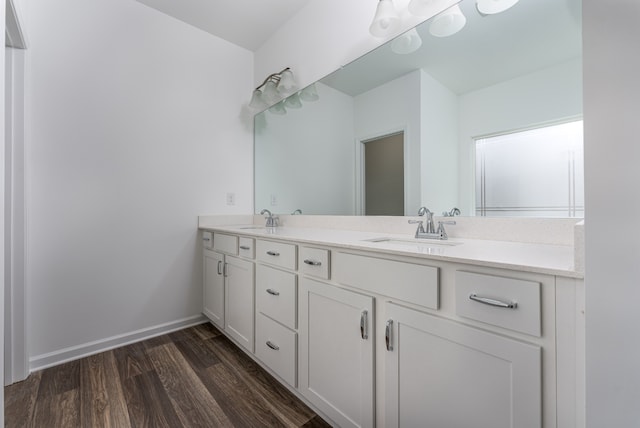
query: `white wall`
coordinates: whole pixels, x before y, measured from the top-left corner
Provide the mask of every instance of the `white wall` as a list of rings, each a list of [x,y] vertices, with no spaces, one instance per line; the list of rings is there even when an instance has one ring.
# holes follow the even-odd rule
[[[363,141],[401,131],[405,131],[405,214],[410,215],[416,213],[421,204],[420,181],[420,140],[421,134],[420,111],[420,84],[420,72],[416,71],[384,84],[355,97],[354,99],[355,119],[354,125],[356,141]]]
[[[255,185],[256,199],[255,210],[268,209],[272,212],[288,214],[299,208],[306,214],[354,215],[354,176],[353,172],[354,156],[353,136],[354,120],[354,102],[352,97],[318,82],[316,88],[320,98],[313,102],[304,102],[301,109],[289,109],[284,116],[275,115],[268,111],[257,117],[255,158],[261,160],[255,164],[256,181]],[[271,194],[275,196],[277,205],[272,205]],[[329,174],[326,167],[330,166]]]
[[[249,213],[252,208],[252,135],[239,121],[240,110],[252,88],[253,68],[252,53],[131,0],[32,0],[29,4],[28,96],[27,179],[28,274],[27,279],[29,325],[28,334],[32,366],[56,362],[57,355],[69,357],[84,350],[67,349],[68,354],[57,354],[63,349],[197,316],[201,310],[201,267],[197,229],[197,214]],[[226,206],[225,192],[236,192],[236,206]]]
[[[567,118],[581,116],[583,107],[582,90],[582,60],[576,59],[504,82],[464,94],[459,97],[459,146],[460,194],[461,208],[465,212],[475,212],[474,186],[475,161],[473,147],[474,139],[481,136],[525,128]]]
[[[421,132],[420,168],[421,172],[421,206],[426,206],[438,216],[444,211],[449,211],[454,207],[459,207],[457,162],[458,156],[458,96],[427,73],[421,70],[420,86],[421,102],[420,110]],[[463,215],[470,215],[467,210]]]
[[[614,427],[636,427],[640,425],[640,407],[638,401],[640,386],[640,338],[638,331],[640,316],[638,305],[640,298],[640,235],[638,225],[640,214],[640,121],[638,117],[640,110],[640,57],[638,53],[640,3],[635,0],[617,0],[606,2],[598,0],[584,0],[583,9],[586,203],[585,235],[586,245],[586,316],[587,428]]]

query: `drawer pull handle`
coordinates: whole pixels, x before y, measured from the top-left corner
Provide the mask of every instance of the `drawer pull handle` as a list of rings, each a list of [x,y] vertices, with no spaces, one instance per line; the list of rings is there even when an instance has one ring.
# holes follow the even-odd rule
[[[391,343],[391,336],[392,332],[393,320],[389,319],[386,323],[385,332],[385,342],[387,351],[393,351],[393,347]]]
[[[313,266],[321,266],[322,263],[319,261],[317,261],[309,259],[305,259],[303,262],[308,265]]]
[[[243,250],[250,250],[250,247],[248,246],[241,245],[239,248]]]
[[[277,291],[272,289],[267,289],[266,292],[274,296],[278,296],[281,294]]]
[[[267,251],[266,254],[273,256],[278,256],[281,254],[275,251]]]
[[[474,293],[469,296],[469,299],[481,303],[496,307],[512,309],[517,309],[517,302],[507,302],[495,299],[479,296]]]
[[[217,271],[218,275],[222,275],[223,271],[222,273],[222,261],[218,261],[217,267]]]
[[[361,337],[364,341],[368,339],[368,333],[367,318],[368,312],[367,310],[363,310],[361,314],[360,325],[360,329]]]
[[[280,349],[279,346],[278,346],[274,344],[270,341],[267,341],[266,344],[268,347],[274,350],[278,350]]]
[[[209,238],[203,238],[203,242],[204,241],[208,242],[212,240]]]

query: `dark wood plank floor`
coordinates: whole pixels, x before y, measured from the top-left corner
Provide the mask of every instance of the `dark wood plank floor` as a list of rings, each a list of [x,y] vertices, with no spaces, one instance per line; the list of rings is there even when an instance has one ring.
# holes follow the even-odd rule
[[[25,381],[5,387],[5,427],[35,427],[39,428],[76,427],[90,428],[109,427],[119,428],[138,427],[323,427],[330,426],[307,407],[209,323],[175,332],[33,373]]]

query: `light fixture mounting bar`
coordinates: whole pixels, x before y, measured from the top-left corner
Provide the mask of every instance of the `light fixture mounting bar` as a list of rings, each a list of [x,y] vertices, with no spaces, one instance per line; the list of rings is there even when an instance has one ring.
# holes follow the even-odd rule
[[[291,71],[290,67],[287,67],[282,70],[278,72],[270,74],[259,86],[254,89],[258,90],[264,86],[268,81],[273,79],[277,84],[280,81],[282,73],[286,71]]]

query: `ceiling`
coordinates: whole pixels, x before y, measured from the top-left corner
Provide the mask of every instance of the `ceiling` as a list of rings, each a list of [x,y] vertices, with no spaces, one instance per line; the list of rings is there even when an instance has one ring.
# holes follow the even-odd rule
[[[232,43],[255,52],[280,26],[308,4],[310,0],[136,0],[148,6]]]
[[[416,27],[423,41],[419,51],[405,55],[399,55],[392,52],[389,42],[323,79],[324,83],[350,95],[354,96],[415,70],[421,68],[453,92],[462,94],[536,71],[573,59],[580,58],[582,50],[581,29],[581,0],[521,0],[507,11],[494,15],[481,16],[475,8],[475,0],[461,0],[460,7],[467,20],[466,26],[459,32],[449,37],[439,38],[429,34],[430,20]]]

